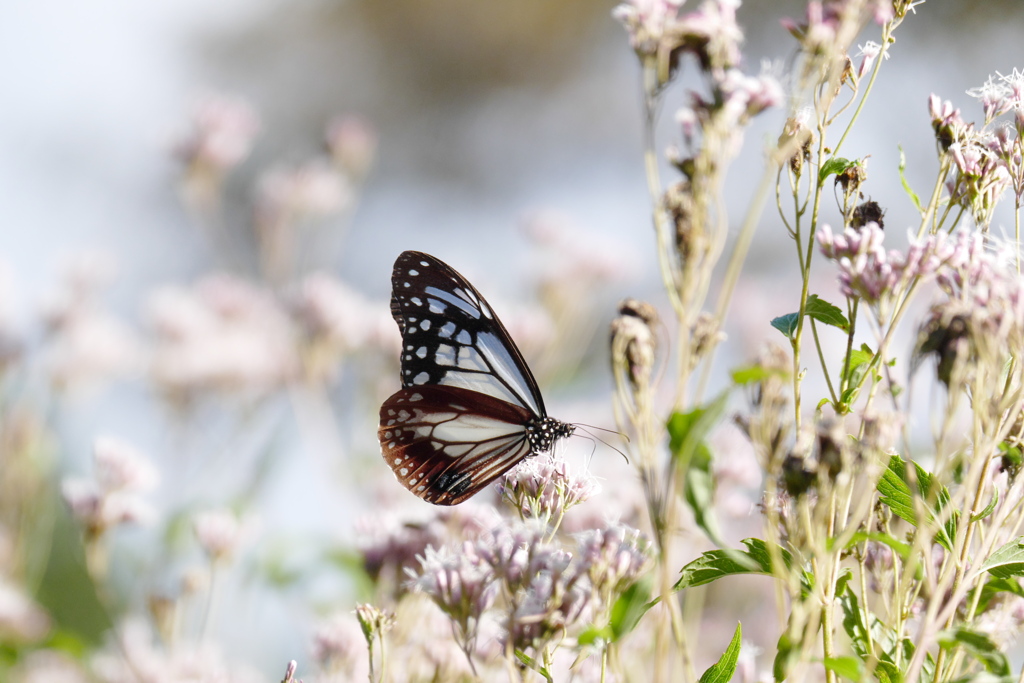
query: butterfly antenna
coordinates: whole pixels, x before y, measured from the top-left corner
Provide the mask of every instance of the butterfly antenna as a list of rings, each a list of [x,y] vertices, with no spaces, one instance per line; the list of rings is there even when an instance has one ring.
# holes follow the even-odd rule
[[[622,438],[628,443],[629,439],[628,436],[618,431],[574,422],[573,426],[581,429],[587,433],[592,439],[600,442],[618,453],[629,463],[629,458],[623,451],[596,435],[588,430],[593,429],[616,434]]]

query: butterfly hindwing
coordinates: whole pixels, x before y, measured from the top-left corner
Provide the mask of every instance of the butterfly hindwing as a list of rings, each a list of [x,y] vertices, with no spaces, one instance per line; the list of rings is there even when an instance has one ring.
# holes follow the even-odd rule
[[[531,453],[531,447],[524,424],[532,418],[528,411],[505,401],[457,387],[425,386],[399,390],[381,405],[379,435],[383,456],[403,485],[423,499],[434,504],[453,505],[467,499]]]
[[[403,386],[407,388],[430,385],[454,386],[486,394],[522,406],[538,417],[545,414],[543,401],[535,380],[518,349],[482,295],[456,271],[432,256],[420,252],[406,251],[399,256],[393,269],[391,311],[402,333],[403,347],[401,358]]]

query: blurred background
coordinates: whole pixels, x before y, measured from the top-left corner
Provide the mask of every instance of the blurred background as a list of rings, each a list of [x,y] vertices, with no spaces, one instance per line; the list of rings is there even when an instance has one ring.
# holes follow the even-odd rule
[[[235,656],[269,673],[306,651],[310,616],[356,590],[335,564],[312,576],[302,572],[312,548],[352,546],[358,518],[388,505],[416,505],[380,465],[375,434],[378,402],[397,387],[397,334],[387,308],[392,262],[402,249],[423,249],[451,263],[482,290],[520,341],[558,417],[612,427],[604,334],[619,299],[637,295],[662,307],[642,161],[639,70],[622,29],[610,17],[614,2],[530,0],[500,3],[464,0],[318,1],[94,0],[90,2],[13,2],[0,11],[0,351],[17,371],[4,374],[5,402],[34,417],[54,478],[88,473],[95,437],[109,434],[129,442],[156,462],[163,481],[155,496],[163,536],[126,528],[111,553],[115,604],[132,605],[178,581],[189,560],[163,561],[182,533],[176,516],[223,504],[246,512],[262,540],[251,570],[227,586],[218,619],[218,638]],[[980,107],[964,91],[1024,65],[1024,4],[1007,1],[929,0],[898,31],[896,45],[843,156],[870,156],[866,193],[886,209],[886,227],[898,246],[918,220],[898,181],[898,145],[907,153],[907,179],[921,194],[929,191],[937,168],[926,100],[932,91],[963,109],[965,120],[981,119]],[[721,372],[749,358],[774,333],[767,321],[794,309],[798,298],[791,245],[770,206],[761,222],[718,364]],[[82,579],[66,519],[57,511],[50,521],[57,533],[39,601],[83,638],[102,638],[103,612],[74,592]],[[779,18],[803,16],[805,2],[750,0],[739,9],[748,73],[767,60],[786,68],[795,49]],[[737,227],[762,168],[762,148],[778,136],[784,114],[771,112],[756,121],[730,174],[727,201]],[[684,76],[665,102],[660,147],[678,140],[672,114],[690,85]],[[247,587],[277,577],[280,596],[245,602]],[[606,476],[633,476],[627,465],[616,460]],[[1011,213],[992,223],[1012,235]],[[829,275],[821,281],[822,292],[836,291]],[[601,449],[594,460],[619,458]]]

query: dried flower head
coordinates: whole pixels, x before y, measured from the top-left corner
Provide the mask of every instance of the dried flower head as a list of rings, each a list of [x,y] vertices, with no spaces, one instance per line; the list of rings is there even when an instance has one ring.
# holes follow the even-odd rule
[[[657,350],[657,339],[654,329],[659,323],[659,318],[656,310],[651,304],[633,299],[627,299],[619,305],[619,316],[611,323],[611,351],[613,368],[621,368],[633,389],[636,390],[650,386]]]
[[[849,225],[855,229],[859,229],[865,226],[869,223],[875,223],[879,229],[884,229],[884,218],[885,212],[879,204],[871,199],[858,205],[853,211]]]

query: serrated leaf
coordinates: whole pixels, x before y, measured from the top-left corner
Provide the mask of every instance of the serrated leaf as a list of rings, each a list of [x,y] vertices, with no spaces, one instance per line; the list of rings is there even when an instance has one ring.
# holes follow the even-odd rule
[[[708,668],[699,679],[699,683],[728,683],[732,680],[742,645],[742,633],[741,624],[738,624],[731,642],[717,663]]]
[[[1018,576],[1024,576],[1024,537],[1018,537],[1002,546],[990,555],[981,568],[998,578],[1006,578]]]
[[[770,322],[771,326],[780,331],[785,336],[792,341],[798,326],[799,317],[799,313],[789,313],[775,318]]]
[[[918,526],[915,508],[915,495],[912,491],[906,472],[906,462],[897,455],[892,455],[886,470],[878,482],[877,489],[881,495],[880,502],[886,505],[895,515],[914,526]],[[917,490],[922,500],[926,501],[933,498],[932,509],[928,511],[929,519],[933,522],[949,504],[949,495],[945,487],[933,482],[932,476],[914,462]],[[958,519],[957,513],[953,511],[944,525],[940,526],[934,539],[948,551],[952,552],[952,541],[955,537]]]
[[[834,157],[827,160],[822,166],[819,172],[819,183],[823,183],[830,175],[842,173],[850,167],[856,165],[858,162],[839,157]]]
[[[850,324],[848,320],[838,307],[820,298],[813,294],[808,297],[805,308],[805,314],[822,323],[835,327],[848,333]]]
[[[682,568],[681,576],[673,588],[677,591],[710,583],[726,576],[745,574],[772,574],[772,563],[767,543],[761,539],[751,538],[742,541],[748,550],[719,549],[706,552]],[[779,553],[787,567],[791,566],[791,555],[784,549],[778,548]]]
[[[840,676],[853,681],[861,681],[864,673],[864,666],[860,659],[850,656],[844,656],[833,658],[825,658],[823,663],[826,670],[830,670]]]
[[[898,170],[901,183],[904,191],[910,199],[919,213],[923,214],[923,210],[920,199],[911,187],[905,176],[906,164],[906,157],[902,146],[898,146],[899,152],[899,161]]]
[[[963,646],[965,650],[983,665],[988,672],[997,676],[1006,676],[1010,674],[1010,665],[1006,656],[988,635],[962,628],[944,630],[938,634],[938,641],[944,647]]]

